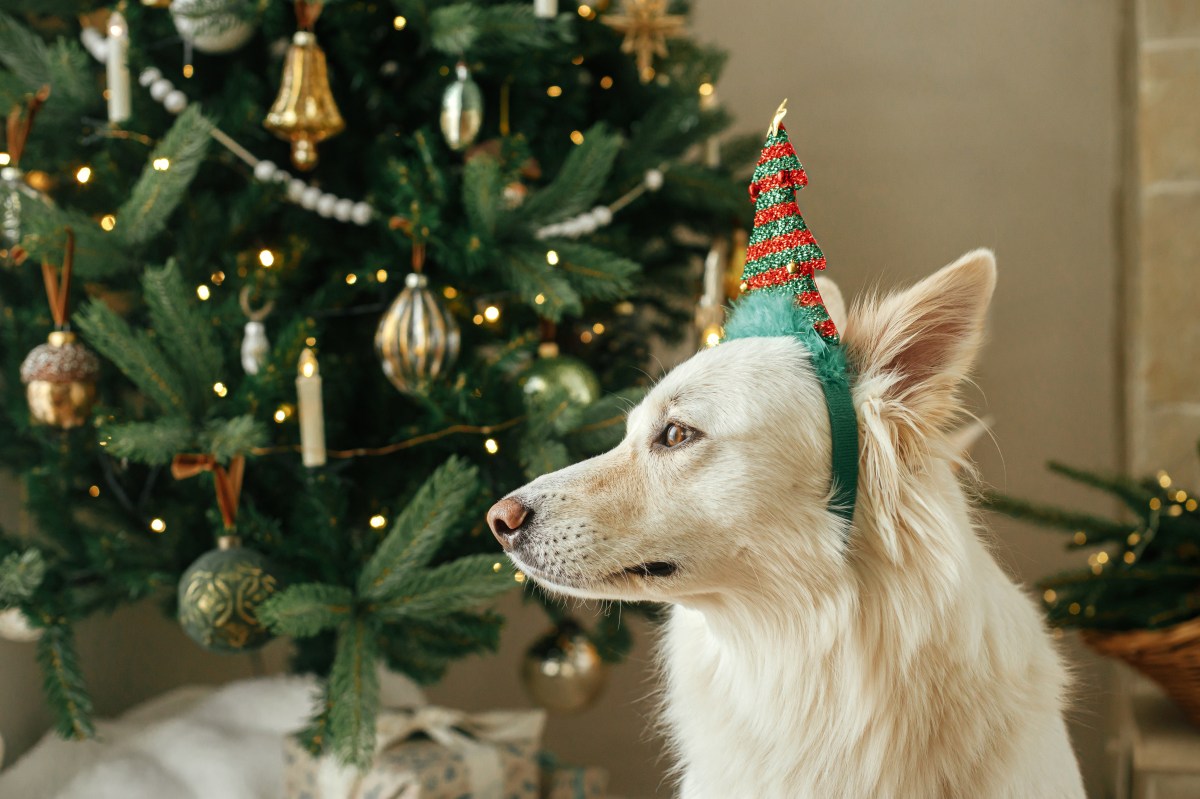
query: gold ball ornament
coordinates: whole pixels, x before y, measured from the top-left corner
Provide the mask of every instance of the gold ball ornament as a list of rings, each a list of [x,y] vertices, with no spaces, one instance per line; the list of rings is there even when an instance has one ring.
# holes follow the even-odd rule
[[[522,681],[531,698],[540,706],[553,712],[564,713],[580,712],[593,704],[602,692],[607,680],[607,669],[594,644],[577,624],[569,620],[563,622],[533,644],[525,656],[521,669]]]
[[[452,315],[444,309],[437,297],[428,287],[428,280],[424,274],[414,272],[406,275],[404,288],[381,318],[375,335],[375,349],[384,373],[396,388],[404,394],[417,394],[425,383],[448,373],[456,361],[460,346],[460,331]]]
[[[209,651],[228,653],[246,652],[259,648],[271,638],[271,634],[257,619],[257,607],[282,588],[282,583],[273,572],[273,567],[261,553],[243,547],[237,536],[224,536],[219,539],[217,548],[202,555],[183,574],[178,587],[178,616],[182,629],[195,641]]]
[[[26,357],[20,367],[20,377],[26,388],[27,401],[34,421],[41,424],[67,429],[83,425],[89,420],[96,395],[96,382],[99,372],[99,360],[93,353],[77,341],[73,333],[66,331],[55,331],[49,334],[48,343],[36,346]]]
[[[35,642],[41,638],[43,631],[40,627],[33,626],[24,612],[18,608],[8,608],[0,612],[0,639],[16,642],[25,643]]]

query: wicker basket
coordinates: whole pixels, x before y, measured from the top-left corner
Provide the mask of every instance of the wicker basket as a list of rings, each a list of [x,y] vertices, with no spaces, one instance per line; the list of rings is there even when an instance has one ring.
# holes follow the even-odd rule
[[[1138,630],[1118,632],[1082,631],[1083,640],[1098,653],[1123,660],[1160,685],[1168,695],[1194,724],[1200,727],[1200,617],[1158,630]]]

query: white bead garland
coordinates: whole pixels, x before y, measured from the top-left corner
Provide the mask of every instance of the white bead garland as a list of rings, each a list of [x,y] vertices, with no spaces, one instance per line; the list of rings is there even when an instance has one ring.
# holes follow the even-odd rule
[[[257,158],[220,131],[214,128],[213,137],[252,168],[255,179],[261,182],[274,182],[284,185],[287,200],[323,217],[367,227],[375,216],[374,208],[366,201],[355,201],[324,192],[280,169],[271,161]],[[560,237],[576,238],[611,224],[615,213],[646,192],[656,192],[662,188],[665,176],[664,167],[647,170],[640,185],[607,206],[599,206],[563,221],[541,227],[534,233],[537,239]],[[188,98],[154,67],[148,67],[139,74],[138,83],[149,91],[152,98],[163,105],[171,114],[180,114],[188,105]],[[104,60],[104,42],[102,37],[82,36],[84,46],[95,59]]]
[[[587,211],[562,221],[541,227],[535,233],[535,237],[539,239],[558,238],[562,237],[575,238],[594,232],[598,229],[611,224],[615,213],[645,193],[659,191],[662,187],[665,179],[664,168],[651,168],[644,173],[642,184],[631,190],[608,206],[597,206]]]

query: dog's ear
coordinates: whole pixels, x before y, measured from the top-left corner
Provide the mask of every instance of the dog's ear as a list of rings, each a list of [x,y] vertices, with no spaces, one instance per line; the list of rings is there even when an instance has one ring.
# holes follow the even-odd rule
[[[944,430],[957,414],[958,406],[954,399],[957,386],[967,376],[981,345],[985,317],[997,276],[993,252],[981,249],[969,253],[908,289],[856,307],[847,325],[844,338],[861,385],[881,401],[903,407],[911,422],[922,428]]]
[[[830,317],[838,330],[845,330],[847,319],[846,304],[841,290],[833,280],[821,274],[815,278],[818,289]]]

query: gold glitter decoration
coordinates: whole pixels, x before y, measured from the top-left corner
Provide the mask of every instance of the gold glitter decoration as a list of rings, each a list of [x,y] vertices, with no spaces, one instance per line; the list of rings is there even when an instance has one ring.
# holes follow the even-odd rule
[[[682,34],[687,17],[667,14],[668,0],[624,0],[619,13],[605,16],[602,22],[625,36],[620,49],[626,53],[634,53],[640,80],[645,84],[654,77],[653,59],[656,55],[663,59],[668,56],[666,38]]]

